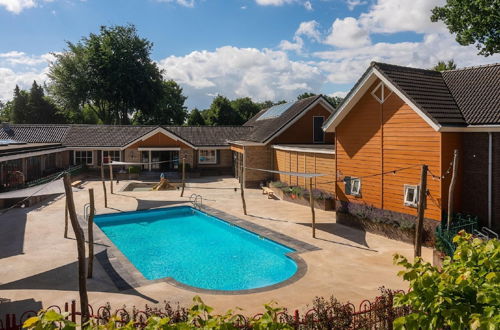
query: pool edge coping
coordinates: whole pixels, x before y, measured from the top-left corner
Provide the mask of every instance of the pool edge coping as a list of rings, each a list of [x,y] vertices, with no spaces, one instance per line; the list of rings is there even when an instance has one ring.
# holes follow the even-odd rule
[[[320,248],[268,228],[229,214],[223,211],[207,206],[203,206],[201,212],[219,218],[224,221],[277,243],[293,249],[295,251],[285,254],[297,264],[297,270],[294,275],[285,280],[275,284],[259,288],[240,290],[217,290],[205,289],[191,286],[180,282],[171,277],[167,277],[153,280],[148,280],[102,231],[97,224],[93,223],[94,234],[95,256],[118,290],[123,291],[138,288],[147,285],[158,283],[166,283],[175,287],[198,293],[222,295],[241,295],[269,291],[287,286],[301,279],[307,272],[308,267],[304,259],[298,254],[320,250]],[[138,211],[175,208],[180,207],[192,207],[188,201],[179,205],[167,207],[154,208],[137,210]],[[100,215],[104,215],[109,213],[101,213]],[[86,226],[82,226],[87,230]]]

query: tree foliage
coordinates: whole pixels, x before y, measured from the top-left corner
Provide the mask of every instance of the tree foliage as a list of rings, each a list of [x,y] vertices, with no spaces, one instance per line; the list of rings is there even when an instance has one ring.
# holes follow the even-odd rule
[[[67,50],[60,54],[54,54],[56,61],[50,66],[48,75],[51,81],[50,90],[58,102],[66,109],[76,109],[81,110],[84,105],[88,106],[99,118],[104,124],[129,124],[131,115],[138,111],[146,118],[158,116],[153,112],[158,108],[164,108],[165,93],[165,86],[162,79],[162,72],[151,58],[152,43],[145,39],[138,36],[136,29],[133,25],[121,26],[101,27],[98,35],[93,33],[76,43],[67,42]]]
[[[207,110],[205,110],[205,120],[208,125],[240,125],[243,121],[240,115],[232,106],[231,101],[227,98],[221,95],[217,95],[212,102],[210,108]]]
[[[66,121],[54,103],[45,95],[43,87],[34,81],[30,90],[29,91],[21,90],[17,84],[14,90],[13,99],[7,103],[2,112],[2,120],[20,124],[36,124],[59,123]]]
[[[489,56],[500,52],[500,2],[497,0],[447,0],[446,4],[441,7],[438,6],[433,9],[431,19],[434,23],[440,20],[446,24],[450,33],[456,34],[456,41],[463,46],[467,45],[476,44],[480,55]]]
[[[412,308],[413,313],[397,319],[394,323],[396,329],[441,329],[445,328],[456,329],[495,329],[500,323],[500,242],[496,240],[485,241],[475,238],[463,231],[453,239],[458,247],[453,257],[446,257],[441,271],[418,257],[413,264],[400,255],[395,255],[395,263],[406,268],[398,274],[405,280],[409,281],[411,290],[407,294],[396,296],[396,304],[400,306],[408,305]]]
[[[450,70],[454,70],[458,67],[457,66],[453,59],[446,62],[444,61],[439,61],[432,69],[432,70],[441,72],[443,71]]]
[[[149,112],[147,111],[140,110],[136,113],[134,122],[141,124],[168,125],[181,125],[184,123],[187,116],[187,109],[184,104],[187,98],[182,93],[182,89],[174,80],[170,80],[162,82],[162,90],[161,97],[156,105]]]
[[[232,101],[231,100],[231,105],[234,110],[238,113],[240,118],[241,118],[242,123],[247,121],[260,111],[258,104],[254,103],[249,97],[245,97],[243,98],[239,98]]]
[[[201,126],[206,125],[205,119],[204,119],[199,110],[195,108],[190,112],[187,121],[187,125],[192,126]]]

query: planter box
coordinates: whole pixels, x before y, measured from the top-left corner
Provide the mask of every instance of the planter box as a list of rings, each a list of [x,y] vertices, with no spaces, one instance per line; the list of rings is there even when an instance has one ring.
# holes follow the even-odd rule
[[[387,237],[391,239],[397,240],[412,244],[414,243],[415,229],[407,229],[399,228],[389,224],[383,223],[378,223],[371,220],[365,219],[360,218],[354,215],[347,213],[337,212],[336,217],[336,222],[340,224],[352,227],[383,236]]]
[[[289,195],[284,193],[281,189],[274,187],[270,187],[276,196],[282,200],[302,205],[306,206],[310,206],[309,199],[302,196],[298,196],[295,198],[293,198]],[[314,208],[326,211],[330,211],[334,210],[334,206],[335,204],[333,199],[329,199],[325,200],[314,200]]]

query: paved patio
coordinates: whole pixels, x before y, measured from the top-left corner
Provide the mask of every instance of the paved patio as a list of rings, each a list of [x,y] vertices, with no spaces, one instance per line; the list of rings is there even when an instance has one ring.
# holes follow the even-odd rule
[[[378,288],[382,286],[395,289],[406,289],[406,285],[396,275],[398,268],[392,264],[393,254],[397,252],[408,257],[413,255],[414,246],[336,224],[334,212],[316,211],[317,223],[317,239],[312,238],[310,224],[310,208],[278,200],[269,199],[257,189],[246,189],[248,216],[243,215],[239,191],[235,192],[232,188],[240,186],[234,178],[211,177],[189,183],[183,199],[178,191],[144,192],[120,192],[129,181],[121,181],[115,188],[115,194],[108,197],[109,208],[105,209],[101,181],[90,181],[83,184],[84,189],[74,194],[77,212],[82,213],[84,204],[88,202],[88,188],[95,188],[97,214],[179,205],[187,202],[192,193],[203,195],[204,204],[245,220],[284,234],[319,248],[315,251],[305,252],[300,255],[307,264],[307,273],[296,282],[287,286],[268,291],[240,295],[198,294],[210,305],[221,311],[239,306],[246,315],[262,311],[263,304],[273,300],[290,309],[305,308],[317,296],[333,296],[342,301],[350,301],[357,305],[364,299],[373,299],[378,293]],[[70,238],[64,239],[64,198],[59,198],[40,206],[24,209],[15,209],[0,217],[0,298],[10,299],[12,303],[0,303],[0,315],[11,310],[22,310],[63,303],[78,298],[76,242],[70,228]],[[124,305],[141,307],[165,301],[177,302],[188,306],[196,293],[167,283],[154,283],[120,292],[97,260],[94,266],[94,278],[88,280],[89,300],[92,305],[101,305],[109,301],[116,309]],[[423,249],[424,258],[430,260],[433,252],[429,249]]]

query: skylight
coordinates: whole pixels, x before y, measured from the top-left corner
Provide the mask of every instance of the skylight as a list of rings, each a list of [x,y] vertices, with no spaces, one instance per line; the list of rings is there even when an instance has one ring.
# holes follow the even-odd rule
[[[263,114],[256,120],[259,120],[270,119],[279,117],[292,106],[295,102],[289,102],[287,103],[281,104],[273,106],[270,108]]]
[[[14,145],[21,144],[27,144],[24,142],[18,141],[10,139],[0,139],[0,146]]]

